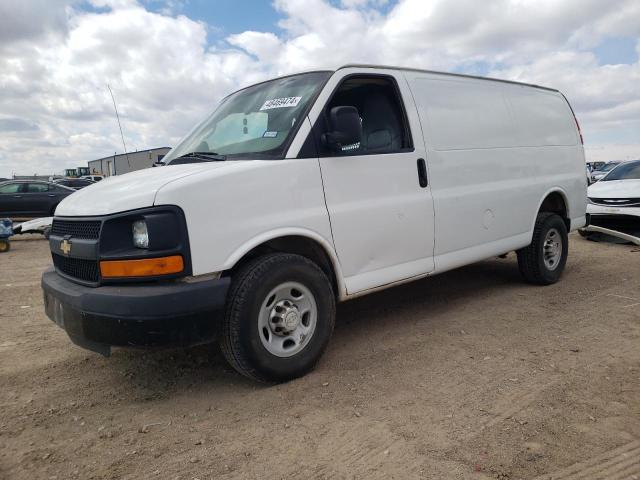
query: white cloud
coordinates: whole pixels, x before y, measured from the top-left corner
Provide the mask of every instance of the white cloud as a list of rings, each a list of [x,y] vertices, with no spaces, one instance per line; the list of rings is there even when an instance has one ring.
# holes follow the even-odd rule
[[[66,32],[67,22],[67,10],[70,0],[33,0],[29,1],[0,2],[0,52],[9,45],[29,40],[42,38],[48,35],[61,35]]]
[[[236,34],[213,46],[207,44],[208,26],[178,13],[185,11],[183,0],[167,0],[160,13],[153,13],[134,0],[90,0],[99,13],[82,12],[80,4],[70,0],[23,0],[18,4],[0,6],[0,174],[58,171],[122,149],[107,84],[111,84],[117,99],[128,146],[140,149],[176,143],[182,135],[213,108],[218,99],[230,91],[267,77],[311,68],[332,67],[351,62],[377,63],[485,73],[560,88],[570,99],[581,122],[590,155],[614,155],[614,148],[595,145],[625,143],[625,156],[640,142],[640,67],[638,59],[624,65],[602,65],[590,50],[608,37],[625,36],[636,40],[640,52],[640,3],[636,0],[565,0],[499,0],[480,2],[473,0],[403,0],[388,9],[384,0],[342,0],[338,6],[325,0],[276,0],[274,4],[281,15],[281,33],[248,31]]]

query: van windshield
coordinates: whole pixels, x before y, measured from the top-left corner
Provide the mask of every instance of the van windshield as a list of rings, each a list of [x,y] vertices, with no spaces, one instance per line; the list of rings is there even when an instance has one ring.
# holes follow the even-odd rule
[[[164,161],[167,165],[179,158],[192,153],[218,155],[219,159],[232,158],[258,158],[273,159],[284,158],[290,139],[296,132],[309,107],[331,73],[322,71],[300,74],[273,80],[249,87],[234,93],[224,99],[210,117],[200,124],[166,155]]]

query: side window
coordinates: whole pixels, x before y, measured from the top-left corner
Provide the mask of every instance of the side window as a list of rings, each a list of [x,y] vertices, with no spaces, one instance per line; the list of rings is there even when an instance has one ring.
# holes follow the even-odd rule
[[[0,194],[14,194],[19,192],[22,184],[18,183],[11,183],[4,185],[0,186]]]
[[[325,108],[323,118],[323,133],[330,130],[329,120],[331,109],[340,106],[351,106],[357,109],[362,125],[362,140],[359,144],[343,145],[340,152],[330,149],[320,141],[320,156],[351,155],[361,155],[402,152],[411,150],[413,146],[405,110],[395,81],[392,77],[379,75],[372,76],[355,76],[345,79],[335,92]]]
[[[50,189],[49,188],[48,184],[40,183],[29,183],[27,186],[26,192],[31,193],[39,193],[46,192]]]

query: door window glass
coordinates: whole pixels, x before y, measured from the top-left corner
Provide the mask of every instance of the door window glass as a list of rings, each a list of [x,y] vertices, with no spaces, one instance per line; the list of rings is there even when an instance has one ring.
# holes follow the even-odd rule
[[[39,193],[46,192],[50,189],[49,188],[48,184],[40,183],[28,183],[26,191],[29,193]]]
[[[18,193],[22,184],[18,183],[12,183],[8,184],[2,185],[0,187],[0,194],[7,194]]]
[[[348,145],[342,146],[342,155],[359,155],[389,153],[408,151],[412,149],[412,143],[405,112],[395,80],[387,76],[354,76],[344,80],[331,99],[324,112],[324,132],[329,130],[329,113],[334,106],[352,106],[357,109],[361,120],[363,132],[362,140],[359,145]],[[321,148],[321,156],[335,156],[336,152],[329,149],[320,142]]]

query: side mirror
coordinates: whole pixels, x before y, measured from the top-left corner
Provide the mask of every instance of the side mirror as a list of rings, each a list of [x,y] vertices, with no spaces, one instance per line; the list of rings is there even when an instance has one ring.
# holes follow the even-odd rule
[[[323,135],[323,141],[327,147],[335,151],[342,151],[343,147],[354,145],[359,145],[363,136],[361,120],[357,109],[352,106],[337,106],[330,109],[329,120],[331,131]]]

